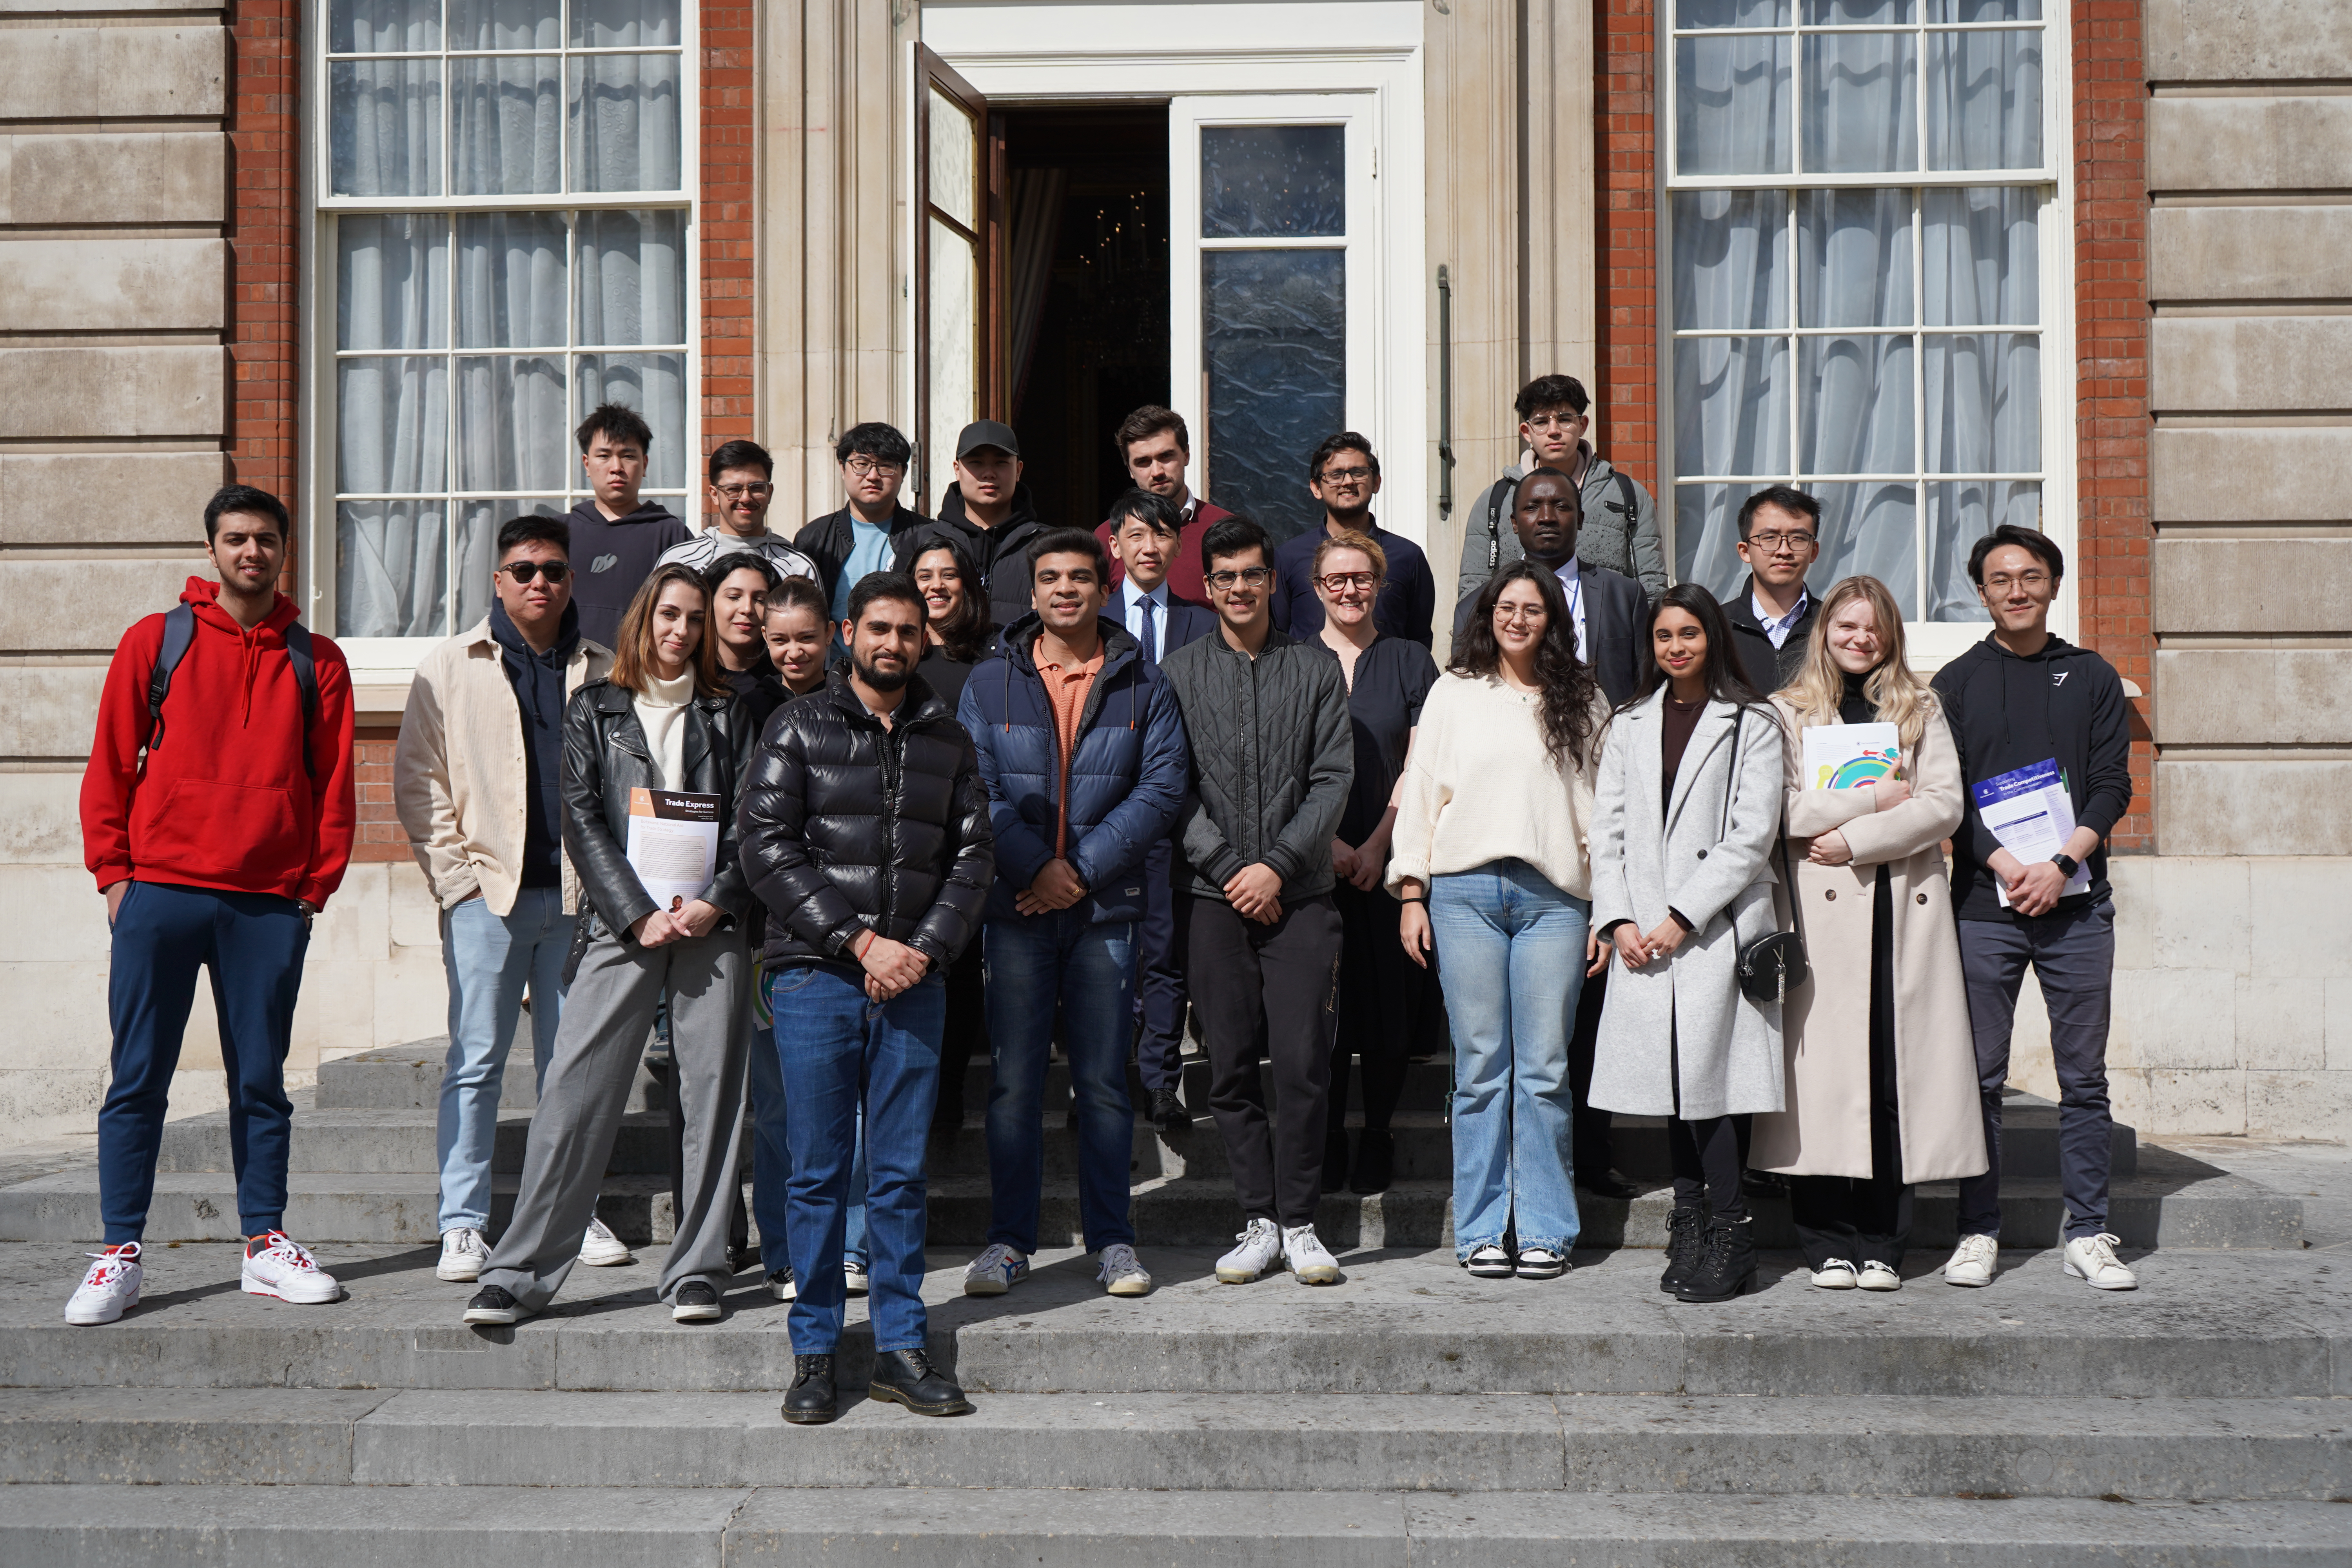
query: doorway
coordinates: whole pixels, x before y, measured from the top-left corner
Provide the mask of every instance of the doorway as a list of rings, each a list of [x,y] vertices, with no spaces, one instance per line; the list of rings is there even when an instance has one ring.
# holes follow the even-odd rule
[[[1012,423],[1024,446],[1024,475],[1042,519],[1049,525],[1093,528],[1129,481],[1111,440],[1118,423],[1138,405],[1170,403],[1169,116],[1165,106],[1128,104],[1024,107],[1002,112],[1005,159],[1004,312]]]

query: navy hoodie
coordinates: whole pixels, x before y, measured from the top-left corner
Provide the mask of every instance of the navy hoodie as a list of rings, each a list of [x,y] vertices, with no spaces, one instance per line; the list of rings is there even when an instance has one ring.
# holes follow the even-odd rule
[[[2128,712],[2121,678],[2102,657],[2053,637],[2031,658],[2012,654],[1990,635],[1941,669],[1932,680],[1958,749],[1966,785],[2054,758],[2067,784],[2076,823],[2095,829],[2103,842],[2089,858],[2089,892],[2062,900],[2060,911],[2095,904],[2110,897],[2105,842],[2132,801]],[[1953,836],[1952,895],[1960,920],[2002,921],[2016,918],[1998,900],[1999,880],[1984,865],[2000,844],[1982,824],[1971,793],[1961,824]]]
[[[569,557],[574,570],[572,604],[580,611],[580,634],[605,647],[617,650],[619,626],[625,610],[665,552],[694,536],[687,524],[656,501],[641,501],[636,510],[618,520],[606,520],[593,496],[579,502],[566,517],[571,531]]]
[[[562,884],[561,825],[562,729],[566,700],[565,672],[579,642],[581,616],[576,603],[566,606],[554,644],[543,654],[532,650],[499,600],[493,599],[489,618],[491,635],[500,649],[503,668],[517,697],[524,739],[527,814],[524,856],[519,885],[527,888],[552,888]]]

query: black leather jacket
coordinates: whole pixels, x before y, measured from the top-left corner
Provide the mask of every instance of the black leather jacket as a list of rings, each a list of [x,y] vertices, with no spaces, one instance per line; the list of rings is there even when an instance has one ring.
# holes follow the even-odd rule
[[[568,980],[592,934],[614,933],[625,942],[630,926],[657,907],[625,860],[626,824],[632,788],[665,788],[628,689],[599,679],[582,687],[567,703],[563,730],[563,843],[580,880],[589,918],[581,921],[565,974]],[[697,697],[683,718],[682,790],[721,796],[715,877],[705,897],[722,910],[722,924],[742,925],[752,904],[735,846],[734,811],[738,796],[736,751],[730,733],[730,697]]]
[[[774,713],[752,759],[736,825],[743,873],[768,913],[762,955],[771,967],[820,963],[858,969],[847,947],[866,929],[917,948],[942,973],[978,933],[995,866],[988,800],[970,738],[942,700],[919,677],[911,679],[893,726],[887,731],[849,688],[845,672],[835,669],[824,691],[788,703]]]

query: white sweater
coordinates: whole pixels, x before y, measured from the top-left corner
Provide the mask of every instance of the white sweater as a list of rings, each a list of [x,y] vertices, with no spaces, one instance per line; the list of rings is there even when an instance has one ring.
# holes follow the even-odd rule
[[[674,680],[663,681],[647,669],[645,674],[646,690],[634,695],[633,705],[667,790],[677,791],[682,788],[683,717],[694,696],[694,676],[690,669]]]
[[[1544,745],[1538,695],[1516,689],[1498,679],[1465,678],[1450,673],[1441,676],[1425,700],[1403,778],[1386,885],[1394,893],[1402,880],[1465,872],[1507,858],[1526,861],[1565,894],[1589,899],[1592,879],[1586,836],[1594,813],[1593,782],[1609,707],[1596,692],[1585,763],[1565,777]]]

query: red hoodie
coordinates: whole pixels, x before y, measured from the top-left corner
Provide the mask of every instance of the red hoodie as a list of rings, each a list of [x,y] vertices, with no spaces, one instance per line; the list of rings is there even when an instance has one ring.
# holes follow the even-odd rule
[[[322,907],[345,873],[354,836],[353,698],[348,663],[331,640],[311,637],[320,700],[311,736],[316,784],[303,766],[301,697],[282,629],[299,617],[295,604],[280,595],[262,625],[248,633],[217,603],[218,584],[192,576],[181,598],[195,611],[196,637],[175,671],[163,710],[163,740],[140,773],[141,741],[148,727],[147,686],[163,641],[163,615],[143,617],[126,633],[110,667],[80,798],[86,863],[102,889],[125,879],[302,899]]]

